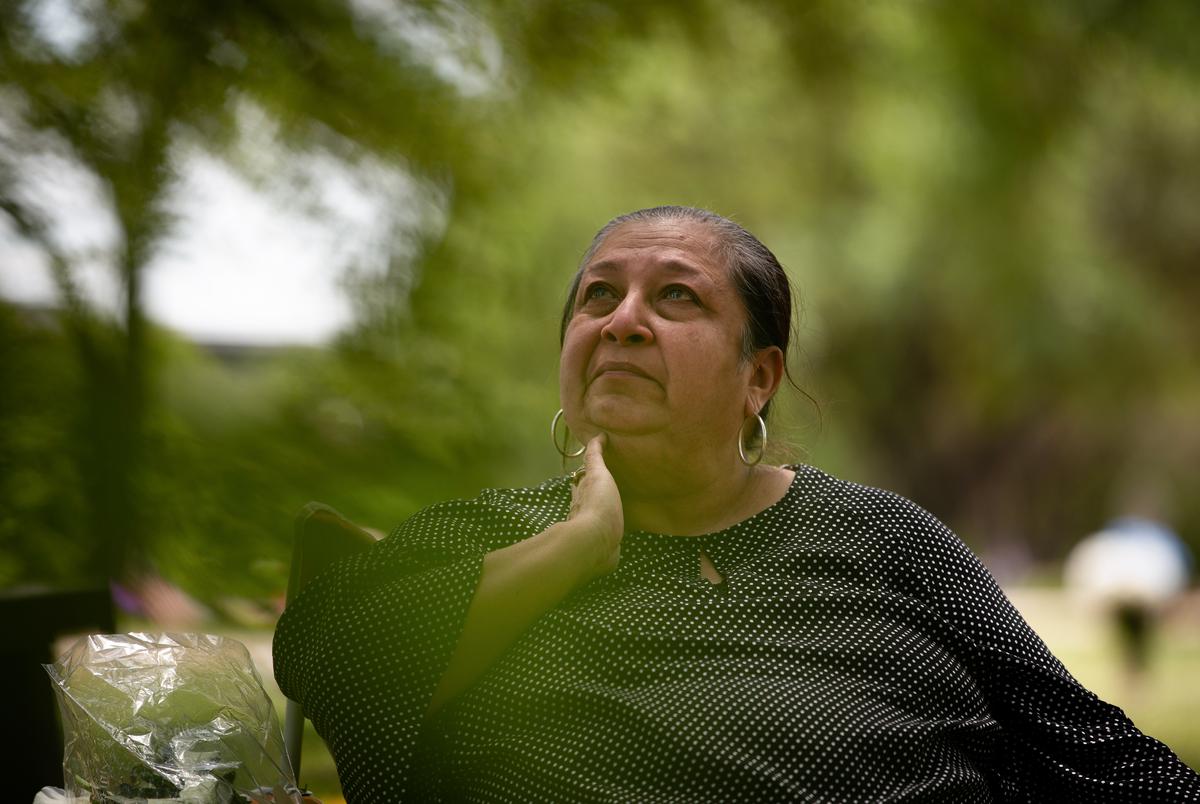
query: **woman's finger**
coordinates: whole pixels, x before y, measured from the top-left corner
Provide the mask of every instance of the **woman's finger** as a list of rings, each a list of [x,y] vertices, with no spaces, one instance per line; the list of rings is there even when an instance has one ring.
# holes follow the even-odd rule
[[[602,432],[588,441],[584,457],[584,467],[585,471],[593,471],[604,467],[603,454],[603,448],[605,444],[605,436]]]

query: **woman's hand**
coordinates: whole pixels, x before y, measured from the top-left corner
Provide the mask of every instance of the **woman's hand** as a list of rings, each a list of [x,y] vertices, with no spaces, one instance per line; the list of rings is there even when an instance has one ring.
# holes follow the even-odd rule
[[[619,490],[603,459],[604,433],[589,440],[585,453],[583,470],[576,475],[572,490],[572,500],[567,524],[574,530],[579,530],[571,536],[581,539],[589,548],[584,557],[584,583],[612,571],[617,568],[624,529],[623,510]]]

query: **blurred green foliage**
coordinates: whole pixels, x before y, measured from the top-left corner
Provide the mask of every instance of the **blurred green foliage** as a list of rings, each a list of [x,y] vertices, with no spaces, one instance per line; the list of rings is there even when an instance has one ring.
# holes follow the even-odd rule
[[[285,583],[290,517],[309,498],[325,500],[360,522],[387,528],[422,504],[492,485],[529,485],[559,470],[546,430],[556,405],[557,321],[571,271],[594,231],[614,214],[658,203],[698,204],[732,216],[764,239],[789,269],[804,302],[793,368],[803,387],[822,403],[819,416],[801,395],[785,392],[773,431],[791,445],[777,453],[913,496],[982,550],[1017,544],[1037,559],[1056,560],[1075,539],[1122,512],[1159,516],[1200,549],[1200,505],[1193,490],[1200,457],[1200,326],[1193,311],[1200,305],[1200,58],[1188,33],[1200,25],[1200,6],[1183,2],[675,3],[671,2],[402,3],[400,18],[379,18],[383,4],[327,0],[141,3],[95,1],[81,6],[92,34],[68,54],[38,41],[30,2],[0,5],[0,205],[12,230],[43,251],[53,268],[63,304],[52,314],[0,305],[0,585],[116,577],[154,567],[203,599],[280,594]],[[351,166],[374,158],[416,177],[420,226],[399,225],[386,272],[347,274],[359,319],[330,349],[211,349],[148,325],[140,306],[143,269],[176,225],[162,203],[177,174],[178,147],[198,147],[265,181],[238,131],[246,107],[267,116],[280,153],[327,152]],[[120,235],[105,265],[120,278],[124,302],[113,319],[76,290],[84,257],[64,248],[25,183],[30,153],[59,152],[99,179]],[[418,36],[387,36],[391,24],[455,45],[458,77],[438,72]]]

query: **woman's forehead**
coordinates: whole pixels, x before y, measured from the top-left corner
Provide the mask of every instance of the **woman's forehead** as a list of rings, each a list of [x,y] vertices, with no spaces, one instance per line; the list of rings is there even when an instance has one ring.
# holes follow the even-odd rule
[[[664,270],[677,274],[699,273],[717,281],[725,279],[725,270],[717,238],[708,226],[692,221],[630,221],[609,232],[583,268],[586,273],[620,269],[630,262],[650,262]]]

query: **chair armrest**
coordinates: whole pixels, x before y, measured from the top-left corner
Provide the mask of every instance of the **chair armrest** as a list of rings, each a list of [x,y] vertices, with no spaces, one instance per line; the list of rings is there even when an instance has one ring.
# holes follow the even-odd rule
[[[302,508],[295,518],[292,560],[286,599],[289,604],[309,582],[337,560],[368,548],[377,540],[371,533],[351,522],[330,506],[317,502],[310,502]]]

